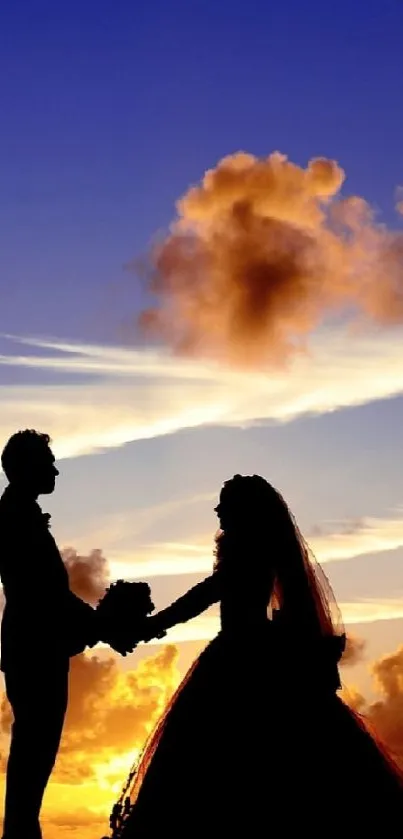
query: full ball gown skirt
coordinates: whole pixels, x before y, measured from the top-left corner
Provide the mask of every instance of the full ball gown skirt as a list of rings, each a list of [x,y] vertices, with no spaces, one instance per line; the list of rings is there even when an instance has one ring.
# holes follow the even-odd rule
[[[338,697],[328,673],[319,660],[306,655],[299,639],[284,639],[268,620],[266,627],[243,639],[235,634],[222,632],[207,646],[186,676],[148,743],[131,788],[132,809],[119,835],[126,839],[143,839],[165,835],[176,837],[227,837],[271,835],[273,831],[281,831],[285,838],[304,835],[329,837],[341,833],[357,837],[366,830],[382,829],[383,836],[397,822],[403,830],[403,787],[399,773],[357,715]]]

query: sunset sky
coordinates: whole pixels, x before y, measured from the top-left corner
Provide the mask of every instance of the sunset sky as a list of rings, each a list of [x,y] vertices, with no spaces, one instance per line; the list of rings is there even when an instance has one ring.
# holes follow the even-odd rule
[[[303,170],[317,156],[336,161],[346,174],[341,195],[363,197],[388,229],[403,229],[396,205],[403,182],[403,8],[399,0],[336,1],[180,0],[65,2],[14,0],[0,10],[1,135],[0,366],[0,441],[19,428],[33,427],[51,434],[61,473],[54,498],[43,499],[58,544],[86,556],[98,548],[109,562],[110,576],[150,580],[157,606],[165,605],[208,572],[211,566],[215,498],[223,481],[237,472],[263,474],[283,492],[331,581],[349,630],[367,642],[357,663],[343,670],[343,682],[373,700],[376,687],[368,670],[371,661],[394,654],[403,641],[403,327],[386,323],[347,329],[339,317],[320,325],[310,337],[308,351],[281,367],[242,369],[212,360],[186,358],[140,338],[133,325],[148,299],[135,265],[176,217],[176,202],[225,156],[244,152],[263,159],[277,150]],[[97,839],[108,830],[105,816],[131,761],[186,666],[217,629],[215,611],[176,631],[167,639],[178,647],[152,646],[123,661],[77,659],[72,666],[72,704],[59,764],[47,798],[48,839]]]

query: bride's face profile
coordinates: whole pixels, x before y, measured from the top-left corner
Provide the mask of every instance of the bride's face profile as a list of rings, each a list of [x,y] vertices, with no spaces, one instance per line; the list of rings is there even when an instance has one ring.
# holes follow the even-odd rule
[[[219,504],[215,507],[215,512],[217,515],[221,531],[227,531],[232,529],[237,520],[239,525],[239,512],[236,514],[233,503],[228,499],[223,498],[220,494]]]
[[[220,499],[218,505],[214,508],[219,521],[220,529],[225,532],[237,530],[250,526],[250,522],[248,522],[250,512],[243,502],[243,499],[235,497],[227,497],[225,492],[220,495]]]
[[[221,490],[218,504],[215,508],[221,530],[225,532],[232,531],[237,533],[250,531],[255,528],[257,522],[265,521],[276,513],[279,501],[279,497],[277,493],[265,479],[258,475],[244,476],[237,474],[231,479],[225,482]]]
[[[216,513],[219,523],[220,528],[221,530],[225,530],[225,524],[224,526],[225,516],[225,512],[223,512],[223,506],[221,503],[217,503],[219,504],[214,508],[214,512]]]
[[[215,509],[219,522],[221,530],[225,532],[243,530],[251,527],[255,516],[255,507],[253,493],[251,495],[251,488],[250,483],[253,478],[237,475],[225,482],[221,490],[219,498],[219,502]]]

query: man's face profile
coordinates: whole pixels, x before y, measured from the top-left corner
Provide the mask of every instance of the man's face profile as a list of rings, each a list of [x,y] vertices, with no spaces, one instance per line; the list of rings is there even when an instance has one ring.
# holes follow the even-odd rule
[[[55,464],[55,458],[50,447],[46,447],[39,455],[33,465],[33,469],[34,473],[32,477],[37,486],[38,494],[49,494],[54,493],[56,478],[59,474]]]
[[[55,465],[55,458],[51,448],[49,435],[26,429],[28,430],[16,432],[8,441],[2,453],[1,463],[8,481],[22,492],[34,496],[53,493],[55,486],[55,479],[59,473]]]

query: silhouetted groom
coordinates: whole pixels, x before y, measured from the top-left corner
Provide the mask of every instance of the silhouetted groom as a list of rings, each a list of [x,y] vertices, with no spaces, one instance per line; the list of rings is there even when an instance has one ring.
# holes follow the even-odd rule
[[[39,818],[43,795],[57,755],[67,705],[69,658],[99,640],[96,611],[70,592],[67,572],[49,527],[49,516],[43,513],[37,502],[38,495],[53,493],[57,471],[48,436],[31,430],[17,432],[10,438],[2,454],[2,466],[9,483],[0,500],[0,574],[6,599],[1,631],[2,656],[1,667],[4,673],[7,696],[12,708],[14,717],[8,766],[3,839],[41,839]]]

